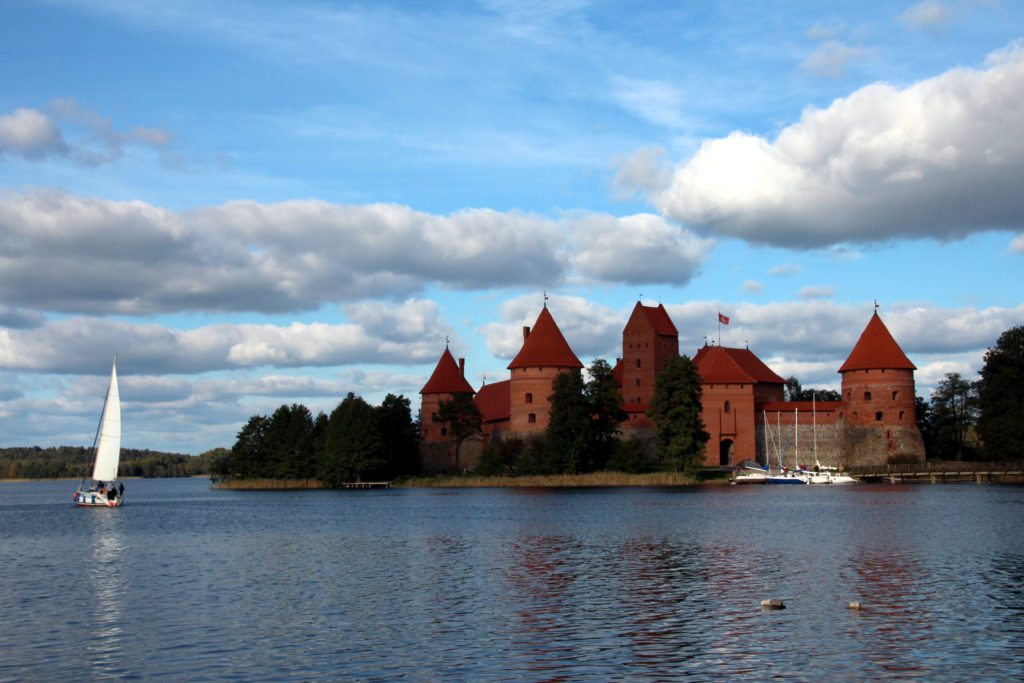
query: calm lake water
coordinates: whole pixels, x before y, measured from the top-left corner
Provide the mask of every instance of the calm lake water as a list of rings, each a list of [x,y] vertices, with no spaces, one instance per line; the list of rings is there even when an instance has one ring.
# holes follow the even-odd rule
[[[82,510],[71,505],[76,482],[1,483],[0,490],[0,591],[6,615],[0,627],[0,681],[76,679],[463,681],[878,680],[1019,680],[1024,674],[1024,486],[960,485],[574,490],[426,490],[263,492],[212,491],[207,480],[129,480],[124,508]],[[787,610],[761,611],[763,598],[783,598]],[[845,608],[851,599],[863,602],[859,612]]]

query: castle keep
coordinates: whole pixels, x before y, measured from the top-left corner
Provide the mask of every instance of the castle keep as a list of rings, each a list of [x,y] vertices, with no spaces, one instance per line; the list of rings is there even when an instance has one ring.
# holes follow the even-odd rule
[[[692,356],[702,379],[702,420],[709,435],[704,465],[734,465],[745,460],[794,467],[798,465],[838,467],[884,464],[892,460],[924,461],[923,442],[915,420],[914,367],[875,312],[840,369],[842,401],[785,401],[785,381],[749,349],[705,345]],[[471,393],[483,417],[483,438],[463,447],[460,465],[472,468],[487,440],[530,436],[548,427],[552,384],[558,373],[581,372],[583,368],[545,304],[533,327],[524,327],[522,348],[509,365],[510,378],[474,390],[464,377],[464,358],[457,363],[446,347],[430,379],[421,390],[421,426],[423,464],[427,470],[453,467],[453,450],[443,425],[432,422],[440,404],[458,393]],[[622,356],[613,368],[628,419],[622,424],[624,437],[650,438],[652,425],[645,413],[653,396],[657,375],[668,359],[679,354],[678,332],[663,305],[645,306],[638,301],[623,331]]]

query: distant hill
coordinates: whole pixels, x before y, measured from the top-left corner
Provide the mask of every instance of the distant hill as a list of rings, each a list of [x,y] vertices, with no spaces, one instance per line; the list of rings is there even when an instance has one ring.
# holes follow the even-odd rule
[[[67,446],[44,448],[33,446],[0,448],[0,479],[84,478],[87,474],[91,460],[91,449],[86,447]],[[147,478],[200,476],[209,474],[211,463],[218,457],[226,453],[226,449],[215,449],[196,456],[184,454],[160,452],[146,449],[121,449],[119,477],[143,477]]]

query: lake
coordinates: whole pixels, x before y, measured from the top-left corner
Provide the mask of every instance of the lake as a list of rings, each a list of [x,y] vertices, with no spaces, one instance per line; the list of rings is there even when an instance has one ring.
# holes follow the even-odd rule
[[[0,483],[0,594],[8,614],[0,628],[0,681],[73,679],[295,681],[324,680],[415,681],[929,680],[1009,680],[1024,677],[1024,487],[991,485],[861,485],[842,487],[707,487],[688,489],[414,489],[270,492],[214,491],[207,480],[128,480],[124,508],[86,509],[71,505],[76,482]],[[787,609],[766,612],[758,605],[763,598],[782,598]]]

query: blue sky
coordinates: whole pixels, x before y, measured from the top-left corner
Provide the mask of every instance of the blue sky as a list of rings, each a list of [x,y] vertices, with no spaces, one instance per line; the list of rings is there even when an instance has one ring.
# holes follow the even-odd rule
[[[667,305],[687,354],[718,333],[716,311],[732,316],[721,343],[752,348],[778,372],[811,386],[836,387],[840,365],[879,301],[881,315],[918,369],[918,392],[925,396],[948,371],[973,376],[1001,331],[1023,323],[1024,221],[1024,6],[1004,1],[846,2],[460,2],[410,3],[9,0],[0,14],[0,445],[91,444],[112,353],[118,352],[127,446],[194,453],[231,444],[247,418],[296,401],[327,412],[350,390],[376,403],[389,391],[415,399],[449,338],[475,386],[507,377],[507,364],[548,294],[551,311],[583,361],[620,356],[621,330],[636,300]]]

